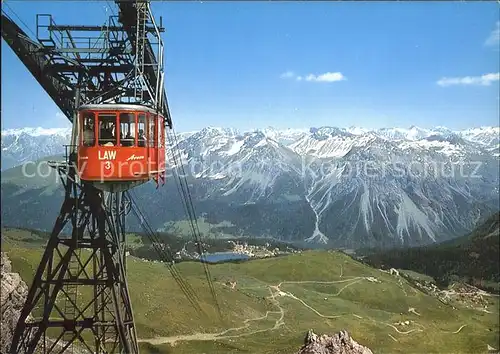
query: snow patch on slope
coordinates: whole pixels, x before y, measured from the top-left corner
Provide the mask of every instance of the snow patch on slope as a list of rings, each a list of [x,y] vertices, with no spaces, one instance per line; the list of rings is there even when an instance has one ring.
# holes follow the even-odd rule
[[[226,155],[229,156],[231,156],[237,154],[241,149],[245,142],[245,140],[241,139],[241,140],[234,142],[228,151],[226,151]]]
[[[422,238],[422,229],[435,243],[436,239],[433,229],[429,223],[428,217],[421,211],[403,190],[401,193],[401,201],[398,206],[395,207],[395,211],[398,215],[396,232],[400,238],[401,242],[404,242],[404,232],[410,239],[411,235],[410,231],[412,226],[418,231]]]
[[[407,142],[407,141],[402,142],[399,146],[403,149],[413,149],[418,148],[426,150],[433,150],[439,153],[446,155],[446,156],[461,155],[463,154],[463,150],[461,146],[453,144],[447,141],[431,141],[423,139],[423,140]]]
[[[314,194],[315,184],[313,184],[305,196],[306,201],[308,202],[315,216],[315,227],[311,236],[305,239],[306,242],[315,242],[325,244],[328,242],[328,237],[323,233],[319,230],[320,214],[327,207],[323,207],[323,210],[318,212],[318,205],[319,203],[315,203],[311,198]]]
[[[366,183],[363,183],[363,192],[361,196],[360,203],[360,214],[361,212],[363,218],[366,231],[369,232],[370,230],[370,225],[372,224],[373,220],[373,212],[370,201],[370,192],[368,187]]]

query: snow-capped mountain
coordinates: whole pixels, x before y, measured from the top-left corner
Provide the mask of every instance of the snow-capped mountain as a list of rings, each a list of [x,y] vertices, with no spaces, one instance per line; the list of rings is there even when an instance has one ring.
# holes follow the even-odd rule
[[[261,130],[255,130],[257,131],[261,131],[265,136],[274,140],[284,145],[288,145],[294,143],[294,142],[308,134],[308,129],[277,129],[270,127]]]
[[[224,231],[247,236],[269,236],[285,240],[327,243],[340,247],[414,245],[440,241],[464,234],[473,228],[477,221],[498,209],[499,162],[498,149],[500,131],[498,127],[453,131],[444,127],[424,129],[418,127],[377,129],[321,127],[302,130],[282,130],[270,128],[245,132],[224,128],[209,127],[200,131],[178,134],[178,141],[170,143],[167,154],[171,166],[184,164],[197,212],[214,225],[229,224]],[[2,131],[2,161],[6,155],[18,165],[28,160],[63,153],[62,144],[69,142],[69,130],[56,130],[47,134],[41,129]],[[184,219],[173,180],[171,176],[166,186],[157,190],[148,184],[137,188],[146,212],[152,215],[154,227],[162,227],[165,222]],[[30,213],[37,209],[41,198],[48,198],[44,192],[17,188],[12,178],[2,181],[2,192],[8,192],[3,201],[11,206],[2,219],[14,219],[23,212],[17,209],[30,205]]]
[[[64,151],[63,144],[69,144],[71,136],[71,128],[54,128],[50,129],[38,128],[23,128],[21,129],[15,129],[3,130],[1,133],[1,169],[4,170],[24,163],[28,161],[35,161],[44,157],[60,154]]]
[[[376,138],[376,135],[369,133],[371,132],[359,135],[355,135],[343,129],[327,127],[321,128],[311,128],[310,133],[295,142],[291,145],[292,149],[301,155],[306,156],[313,156],[319,158],[329,158],[344,157],[352,148],[363,146],[367,144],[372,140]]]
[[[467,140],[478,143],[485,146],[498,146],[500,143],[500,127],[481,127],[479,128],[474,128],[465,130],[457,133],[462,137]]]
[[[376,130],[376,134],[380,136],[389,140],[408,140],[413,141],[422,139],[427,137],[433,134],[433,131],[419,128],[415,126],[411,126],[409,129],[401,128],[384,128]]]

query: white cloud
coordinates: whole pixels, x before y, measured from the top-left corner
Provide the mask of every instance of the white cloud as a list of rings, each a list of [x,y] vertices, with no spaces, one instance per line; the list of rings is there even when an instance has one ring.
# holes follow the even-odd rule
[[[334,82],[346,80],[346,77],[342,73],[338,72],[327,72],[319,75],[311,74],[304,76],[296,75],[293,71],[288,71],[280,75],[281,78],[286,79],[294,79],[297,81],[303,81],[303,80],[311,82]]]
[[[497,48],[500,43],[500,21],[497,21],[495,27],[486,40],[484,44],[487,46],[497,46]]]
[[[481,76],[470,76],[464,77],[446,78],[442,78],[436,82],[437,84],[444,87],[455,85],[467,85],[488,86],[492,84],[490,83],[500,80],[500,73],[489,73]]]
[[[280,75],[281,78],[293,78],[295,77],[295,73],[292,71],[288,71]]]
[[[346,80],[346,79],[342,73],[338,72],[329,72],[318,75],[315,75],[311,74],[307,75],[305,79],[306,81],[321,82],[333,82]]]

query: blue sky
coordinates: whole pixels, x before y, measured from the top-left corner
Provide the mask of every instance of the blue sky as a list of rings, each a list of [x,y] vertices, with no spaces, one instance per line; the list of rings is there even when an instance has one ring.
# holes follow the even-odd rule
[[[209,126],[235,127],[242,130],[271,126],[279,128],[300,128],[325,125],[345,127],[355,125],[369,128],[416,125],[423,127],[442,125],[455,129],[486,125],[498,125],[499,69],[499,5],[494,2],[274,2],[168,2],[154,2],[152,6],[157,17],[162,16],[167,32],[164,36],[166,61],[166,87],[174,122],[178,131],[194,130]],[[54,127],[67,126],[66,120],[2,39],[2,129],[30,126]],[[105,17],[105,7],[109,2],[7,1],[9,5],[34,32],[36,13],[52,13],[57,24],[103,24]]]

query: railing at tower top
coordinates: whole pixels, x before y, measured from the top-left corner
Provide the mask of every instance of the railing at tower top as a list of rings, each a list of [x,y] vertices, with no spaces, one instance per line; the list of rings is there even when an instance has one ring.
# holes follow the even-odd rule
[[[62,46],[62,39],[57,36],[53,31],[49,30],[50,27],[56,25],[52,18],[51,14],[36,14],[36,36],[39,43],[46,47],[55,47],[56,43]]]
[[[103,26],[76,25],[57,25],[50,14],[37,14],[36,19],[36,36],[43,49],[51,68],[61,76],[62,81],[74,88],[81,79],[81,103],[133,103],[149,106],[154,109],[158,109],[166,116],[169,126],[171,121],[163,87],[164,80],[163,63],[163,44],[160,33],[165,30],[155,21],[148,1],[129,1],[124,8],[128,10],[118,15],[109,15]]]
[[[40,14],[37,18],[36,38],[31,38],[10,18],[2,12],[2,37],[67,118],[72,122],[76,108],[75,101],[76,87],[81,86],[81,103],[137,103],[134,72],[135,64],[136,28],[137,18],[136,0],[115,0],[119,16],[109,16],[105,25],[57,25],[50,14]],[[160,33],[165,31],[160,21],[159,26],[152,15],[149,1],[145,1],[148,7],[149,18],[146,25],[147,39],[144,46],[144,77],[150,88],[149,92],[144,92],[143,104],[159,110],[164,117],[168,126],[173,127],[166,94],[164,88],[163,49]]]
[[[118,16],[112,15],[108,17],[105,24],[101,26],[77,26],[57,25],[50,14],[38,14],[36,18],[36,31],[37,39],[45,48],[52,49],[60,53],[67,53],[67,55],[82,53],[86,53],[91,60],[91,54],[96,53],[107,53],[113,50],[121,49],[120,53],[128,54],[129,55],[134,53],[132,45],[128,41],[123,29],[118,23]],[[96,31],[99,35],[82,35],[85,33],[91,33]],[[100,57],[95,60],[100,62],[103,59]],[[149,32],[154,29],[148,28]]]

